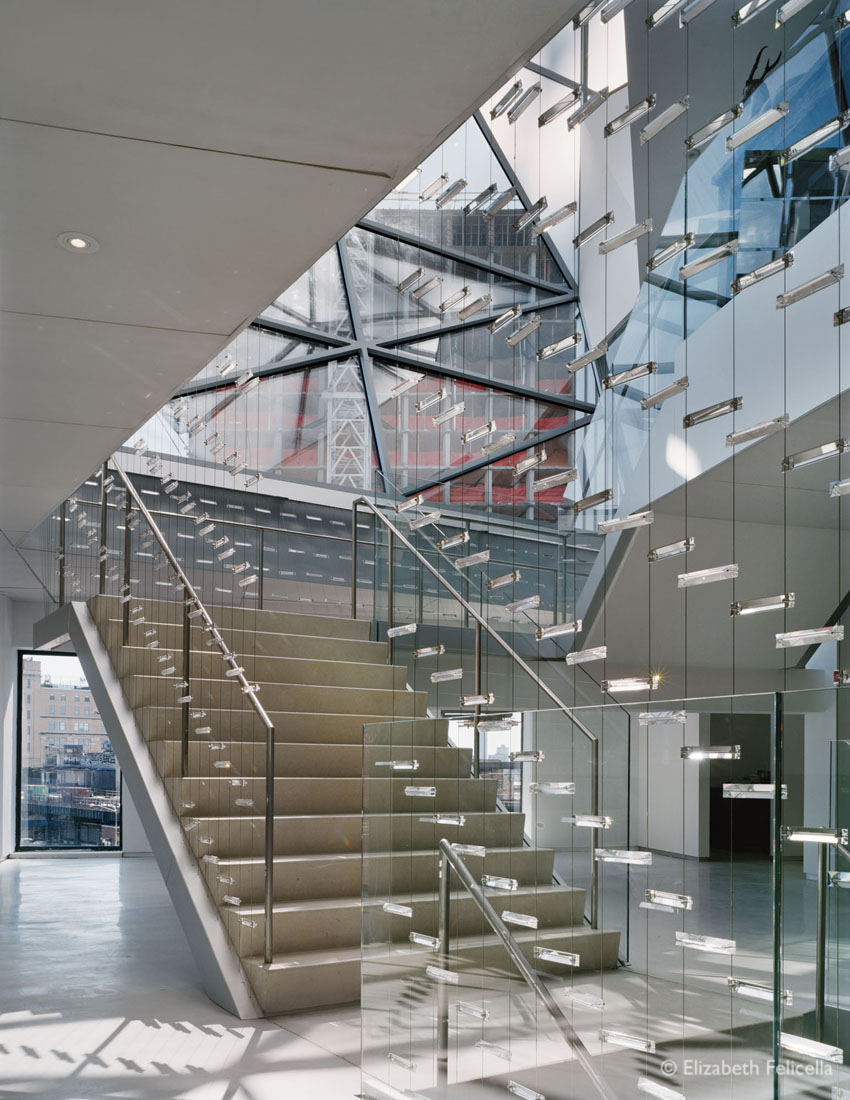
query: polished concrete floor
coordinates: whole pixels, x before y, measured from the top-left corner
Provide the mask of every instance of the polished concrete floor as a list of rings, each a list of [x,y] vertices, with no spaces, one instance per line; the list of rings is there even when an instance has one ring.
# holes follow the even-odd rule
[[[360,1094],[361,1010],[356,1007],[242,1023],[214,1006],[200,990],[193,960],[153,859],[64,858],[5,861],[0,871],[0,1100],[167,1100],[340,1100]],[[573,1004],[568,1016],[593,1058],[623,1098],[634,1095],[638,1077],[646,1075],[694,1100],[762,1100],[770,1094],[764,1065],[770,1050],[770,1004],[730,997],[725,983],[729,972],[764,981],[771,940],[769,866],[690,865],[657,860],[658,886],[684,885],[695,895],[703,932],[736,935],[741,953],[734,958],[693,953],[686,963],[671,943],[674,924],[662,913],[631,930],[632,967],[598,974],[575,973],[554,989],[566,1008],[569,988],[605,1000],[605,1010]],[[465,973],[453,996],[488,1009],[487,1022],[458,1016],[450,1021],[450,1089],[435,1089],[435,987],[429,981],[378,968],[366,991],[363,1010],[364,1070],[408,1095],[483,1100],[507,1095],[507,1080],[518,1079],[551,1100],[589,1100],[596,1095],[568,1055],[563,1037],[524,986],[493,970]],[[785,976],[795,995],[785,1026],[797,1032],[812,999],[812,887],[798,871],[787,883]],[[782,1097],[828,1098],[834,1085],[850,1090],[850,1068],[820,1063],[817,1076],[786,1081]],[[685,1060],[760,1066],[757,1076],[718,1080],[689,1075]],[[599,1042],[600,1026],[655,1040],[655,1055],[607,1048]],[[842,994],[847,950],[844,943],[830,945],[829,987]],[[616,907],[616,890],[608,896],[607,925]],[[509,1064],[493,1047],[510,1051]],[[641,973],[648,959],[653,977]]]
[[[199,988],[195,965],[154,860],[111,858],[9,860],[0,867],[0,1098],[36,1097],[40,1100],[135,1100],[278,1100],[301,1097],[317,1100],[340,1100],[360,1092],[359,1056],[360,1048],[359,1009],[249,1022],[238,1021],[210,1002]]]

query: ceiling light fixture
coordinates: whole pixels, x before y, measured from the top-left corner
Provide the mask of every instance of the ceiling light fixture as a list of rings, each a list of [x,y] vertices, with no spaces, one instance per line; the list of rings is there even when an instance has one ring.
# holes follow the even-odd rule
[[[57,237],[57,241],[62,247],[71,252],[82,254],[83,253],[92,253],[98,251],[99,247],[99,242],[94,238],[88,235],[77,232],[66,232],[61,234]]]

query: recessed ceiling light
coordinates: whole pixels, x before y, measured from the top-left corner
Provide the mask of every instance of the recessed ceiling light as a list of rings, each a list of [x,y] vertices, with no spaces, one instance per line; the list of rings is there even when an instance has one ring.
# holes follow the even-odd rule
[[[98,241],[89,235],[77,232],[66,232],[59,235],[57,239],[58,243],[64,248],[69,251],[77,253],[92,253],[97,251],[100,247]]]

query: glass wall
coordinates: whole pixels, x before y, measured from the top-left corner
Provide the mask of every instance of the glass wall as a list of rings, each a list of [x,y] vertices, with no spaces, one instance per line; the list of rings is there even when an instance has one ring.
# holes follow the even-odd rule
[[[22,851],[37,849],[80,849],[117,850],[121,848],[121,778],[109,737],[95,705],[81,665],[75,656],[28,652],[19,653],[19,721],[17,850]]]

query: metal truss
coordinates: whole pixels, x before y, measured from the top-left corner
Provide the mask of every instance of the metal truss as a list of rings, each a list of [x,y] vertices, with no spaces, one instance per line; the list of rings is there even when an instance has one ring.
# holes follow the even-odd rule
[[[462,336],[490,324],[502,311],[482,311],[469,319],[441,325],[434,324],[403,337],[368,340],[356,296],[347,239],[343,238],[335,245],[352,338],[314,330],[296,320],[260,315],[251,327],[288,337],[296,344],[308,345],[312,353],[279,357],[254,371],[256,378],[265,379],[320,367],[327,367],[327,470],[331,483],[368,489],[373,445],[384,489],[392,489],[392,470],[387,452],[375,384],[374,366],[422,372],[492,392],[529,400],[575,414],[566,425],[545,432],[529,433],[528,437],[494,454],[449,470],[403,492],[409,496],[447,483],[547,441],[576,431],[589,425],[595,405],[567,394],[553,393],[423,358],[411,348],[422,341]],[[507,280],[536,292],[533,300],[522,303],[521,315],[574,305],[576,325],[581,324],[577,285],[564,259],[546,233],[539,237],[561,281],[554,282],[419,236],[365,217],[356,225],[359,230],[394,241],[497,280]],[[480,112],[472,116],[521,204],[527,209],[533,204]],[[210,378],[181,388],[180,395],[189,397],[214,392],[227,393],[235,384],[233,380]],[[529,65],[532,71],[572,88],[578,85],[538,66]]]

